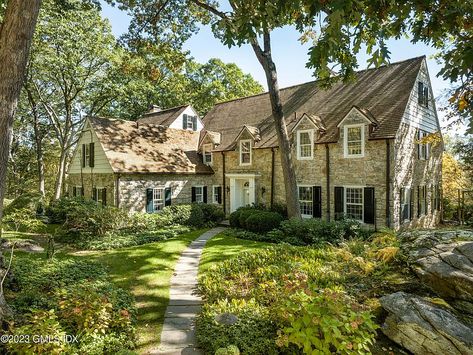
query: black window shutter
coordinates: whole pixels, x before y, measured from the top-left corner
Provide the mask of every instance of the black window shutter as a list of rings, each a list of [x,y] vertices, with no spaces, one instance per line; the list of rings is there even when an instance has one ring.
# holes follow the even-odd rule
[[[207,186],[203,186],[203,202],[206,203],[207,203]]]
[[[76,186],[73,186],[73,197],[76,197],[77,195],[77,190]]]
[[[196,131],[197,129],[197,116],[193,116],[192,118],[193,124],[193,131]]]
[[[321,186],[313,186],[313,217],[316,218],[321,218],[322,216],[322,203],[321,190]]]
[[[401,224],[406,218],[406,210],[404,198],[405,194],[405,190],[404,188],[400,188],[399,191],[400,213],[400,218]]]
[[[420,212],[420,186],[418,186],[417,189],[417,217],[420,217],[421,213]]]
[[[412,187],[410,190],[410,197],[409,214],[409,219],[412,220],[414,215],[414,190]]]
[[[428,107],[429,97],[429,91],[427,86],[425,86],[424,89],[424,101],[425,107]]]
[[[152,213],[153,211],[153,189],[149,188],[150,189],[146,189],[146,212],[148,213]]]
[[[370,224],[374,224],[375,220],[375,191],[374,187],[365,187],[364,190],[364,223]]]
[[[222,202],[222,188],[223,187],[219,186],[217,188],[217,200],[218,204],[221,204]]]
[[[103,188],[102,191],[102,205],[105,206],[107,205],[107,193],[106,188]]]
[[[187,129],[187,121],[188,117],[187,114],[184,114],[183,117],[183,129]]]
[[[191,202],[196,202],[196,189],[197,188],[193,187],[191,189]]]
[[[96,197],[97,188],[96,190],[95,186],[92,190],[92,198],[95,202],[97,200]]]
[[[419,104],[423,104],[423,100],[424,90],[423,83],[419,81],[418,84],[418,102]]]
[[[166,187],[164,193],[165,191],[165,206],[169,206],[171,205],[172,191],[170,187]]]
[[[89,161],[89,165],[90,167],[94,167],[94,144],[93,142],[89,144],[89,152],[90,156]]]
[[[417,151],[417,157],[420,161],[421,157],[421,144],[419,143],[421,134],[420,130],[418,130],[416,135],[417,137],[417,139],[418,143],[416,143]]]
[[[85,167],[86,157],[85,155],[86,151],[86,145],[84,144],[82,144],[82,167]]]
[[[336,187],[334,188],[335,202],[335,219],[337,220],[342,218],[344,213],[344,188],[342,187]]]

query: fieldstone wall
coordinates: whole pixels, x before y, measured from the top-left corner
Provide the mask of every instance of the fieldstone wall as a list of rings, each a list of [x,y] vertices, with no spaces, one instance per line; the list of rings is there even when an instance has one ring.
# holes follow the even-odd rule
[[[120,176],[119,183],[119,206],[131,212],[146,212],[146,189],[150,188],[165,187],[170,187],[172,192],[172,204],[187,203],[191,203],[191,186],[207,186],[208,202],[211,202],[211,185],[212,177],[208,175],[175,175],[167,174],[163,175],[155,174],[129,174]]]
[[[431,185],[437,185],[441,186],[441,174],[442,164],[443,142],[439,141],[431,145],[429,160],[419,160],[416,147],[416,139],[417,129],[411,125],[402,123],[395,140],[395,178],[393,181],[393,193],[394,209],[393,214],[394,226],[397,228],[402,227],[411,228],[415,227],[426,228],[432,227],[439,223],[441,211],[435,209],[433,205],[434,190]],[[400,188],[409,188],[414,189],[413,197],[414,197],[413,203],[414,211],[411,221],[401,222],[400,213]],[[427,186],[427,213],[418,218],[418,203],[417,186]]]
[[[77,187],[84,186],[84,197],[88,198],[92,198],[93,187],[106,188],[107,198],[107,205],[114,206],[115,204],[115,181],[114,174],[101,173],[89,174],[91,173],[75,174],[69,174],[67,178],[67,192],[69,196],[73,196],[73,186],[79,186]]]

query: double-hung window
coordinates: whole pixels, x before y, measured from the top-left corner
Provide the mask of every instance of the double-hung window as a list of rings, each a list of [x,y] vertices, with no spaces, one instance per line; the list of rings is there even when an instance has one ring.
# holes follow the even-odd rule
[[[363,221],[363,188],[359,187],[347,187],[345,190],[345,213],[347,217],[353,219]]]
[[[203,160],[204,164],[211,165],[212,163],[212,155],[211,151],[212,149],[212,144],[204,144],[203,147]]]
[[[313,130],[301,130],[297,131],[297,158],[300,160],[305,160],[312,159],[313,157]]]
[[[314,207],[313,205],[314,201],[313,196],[313,187],[311,186],[299,186],[298,188],[299,200],[300,210],[302,217],[312,217],[313,215],[313,211]]]
[[[204,202],[204,191],[203,186],[195,186],[195,201],[193,202],[202,203]]]
[[[157,212],[162,210],[163,209],[165,204],[164,201],[164,188],[160,187],[161,188],[154,188],[153,191],[152,201],[153,205],[153,212]]]
[[[216,204],[220,204],[221,202],[221,186],[219,185],[213,185],[212,190],[212,202]]]
[[[425,107],[428,107],[429,95],[429,89],[427,85],[420,81],[418,83],[418,101],[419,105],[421,105]]]
[[[418,129],[417,134],[417,149],[418,159],[421,160],[428,160],[430,155],[430,143],[426,142],[425,143],[425,139],[428,135],[428,133],[424,131]]]
[[[348,125],[344,126],[344,156],[349,158],[354,157],[364,157],[364,124],[359,124],[357,125]]]
[[[418,186],[418,217],[419,217],[426,214],[427,212],[427,190],[426,186]]]
[[[240,143],[240,165],[251,165],[252,159],[252,141],[248,139],[246,140],[241,140]]]
[[[400,209],[401,223],[404,221],[412,219],[411,218],[411,189],[409,188],[401,188],[400,191]]]

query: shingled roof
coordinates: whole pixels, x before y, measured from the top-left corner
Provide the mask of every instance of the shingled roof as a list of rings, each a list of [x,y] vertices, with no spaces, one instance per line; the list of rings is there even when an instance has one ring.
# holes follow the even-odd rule
[[[369,112],[372,117],[378,124],[370,134],[369,139],[376,139],[393,138],[398,129],[413,87],[425,56],[423,56],[372,69],[363,70],[356,73],[356,80],[352,83],[337,83],[329,89],[321,89],[316,81],[306,83],[286,88],[280,90],[287,125],[289,132],[304,113],[320,117],[326,132],[320,136],[316,143],[338,142],[338,132],[337,125],[350,110],[355,106],[364,112]],[[221,144],[214,149],[220,151],[232,149],[235,140],[244,125],[258,127],[262,139],[255,143],[255,148],[261,148],[274,147],[278,145],[271,112],[270,100],[268,93],[256,95],[220,103],[216,105],[203,119],[206,130],[221,132]]]
[[[197,150],[199,139],[199,132],[169,128],[155,124],[103,118],[89,118],[92,127],[97,135],[114,172],[119,173],[160,173],[183,174],[210,174],[214,171],[202,162],[202,158],[198,155]]]
[[[150,123],[164,126],[169,127],[175,120],[189,105],[184,105],[157,111],[151,112],[144,114],[140,119],[136,120],[141,123]]]

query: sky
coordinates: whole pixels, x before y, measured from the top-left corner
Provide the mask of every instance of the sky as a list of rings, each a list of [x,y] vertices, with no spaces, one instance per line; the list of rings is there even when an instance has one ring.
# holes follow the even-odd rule
[[[184,45],[184,49],[190,51],[190,55],[198,62],[205,63],[211,58],[218,58],[227,63],[236,63],[245,73],[249,73],[267,89],[264,72],[250,45],[229,48],[225,46],[217,39],[213,35],[209,26],[202,26],[199,32],[188,40]],[[286,27],[272,32],[272,46],[273,58],[277,67],[279,84],[281,88],[313,80],[313,72],[306,67],[309,45],[302,45],[298,40],[299,34],[294,28]],[[407,38],[399,40],[390,40],[387,46],[390,51],[390,61],[394,62],[425,55],[427,59],[434,97],[436,98],[438,112],[442,128],[447,124],[443,121],[444,114],[439,108],[445,105],[446,92],[450,86],[448,82],[437,76],[442,66],[432,57],[435,53],[434,49],[422,43],[412,44]],[[114,35],[118,37],[127,31],[130,19],[126,13],[103,2],[102,7],[102,15],[110,20]],[[366,69],[368,56],[361,51],[358,57],[359,69]],[[458,127],[448,132],[454,134],[463,132],[465,127]]]

